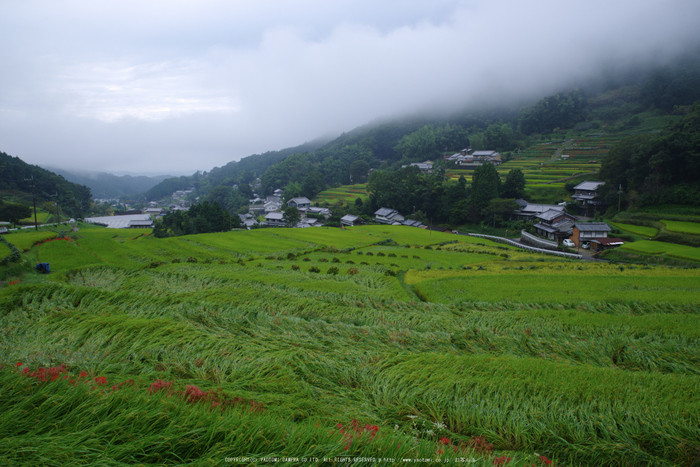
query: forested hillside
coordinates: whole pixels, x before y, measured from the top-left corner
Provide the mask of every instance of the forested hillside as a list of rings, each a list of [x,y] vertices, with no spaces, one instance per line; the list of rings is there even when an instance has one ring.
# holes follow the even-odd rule
[[[137,176],[127,175],[119,176],[108,173],[82,173],[64,169],[54,168],[50,168],[55,172],[71,182],[81,184],[89,187],[92,193],[93,197],[106,199],[113,198],[120,198],[135,197],[144,193],[166,179],[172,178],[172,175],[146,176]]]
[[[19,198],[23,201],[31,200],[32,187],[30,179],[34,180],[37,203],[49,201],[58,201],[63,211],[71,217],[82,217],[84,213],[88,211],[92,197],[90,187],[69,182],[63,177],[40,167],[26,163],[19,158],[0,152],[0,180],[2,180],[2,198],[12,199]]]
[[[243,208],[253,193],[249,185],[257,176],[262,180],[258,195],[265,196],[277,188],[285,188],[285,196],[305,196],[312,199],[328,187],[367,183],[369,171],[396,171],[406,164],[438,159],[442,156],[470,146],[474,150],[491,149],[501,152],[505,162],[525,151],[538,151],[533,145],[575,137],[584,138],[583,146],[588,142],[596,146],[586,148],[592,156],[596,147],[602,148],[601,157],[620,139],[635,133],[646,133],[635,140],[644,144],[669,121],[688,113],[692,104],[697,100],[700,80],[700,58],[696,53],[668,65],[604,83],[598,82],[545,97],[525,107],[467,111],[440,117],[417,117],[372,123],[357,128],[325,144],[318,142],[274,152],[251,156],[205,173],[166,180],[148,192],[148,199],[156,199],[170,195],[175,190],[195,187],[198,196],[218,202],[231,213]],[[422,212],[429,217],[448,219],[454,206],[450,204],[439,212]],[[658,156],[650,163],[656,167],[658,181],[668,176],[668,163],[659,168]],[[656,184],[662,192],[681,180],[670,179]],[[450,173],[453,184],[462,174],[470,183],[471,172],[463,174]],[[405,208],[405,200],[394,205],[385,199],[386,207]],[[586,138],[590,132],[592,138],[613,135],[598,142]],[[696,177],[693,170],[685,171],[685,179]],[[509,170],[499,171],[502,180],[507,174]],[[421,183],[425,186],[435,184],[425,179]],[[421,196],[419,204],[431,203]],[[635,164],[635,160],[627,158],[626,163]],[[472,208],[472,217],[479,217]],[[589,157],[592,163],[601,162]],[[448,190],[447,185],[437,190]],[[633,144],[631,140],[620,144]],[[548,194],[544,199],[556,197]]]

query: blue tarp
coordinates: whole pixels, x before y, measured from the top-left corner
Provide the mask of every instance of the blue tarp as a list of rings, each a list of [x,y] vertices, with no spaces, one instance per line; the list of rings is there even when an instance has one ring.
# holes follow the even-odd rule
[[[50,264],[48,263],[37,263],[36,268],[39,272],[45,273],[49,273],[50,271]]]

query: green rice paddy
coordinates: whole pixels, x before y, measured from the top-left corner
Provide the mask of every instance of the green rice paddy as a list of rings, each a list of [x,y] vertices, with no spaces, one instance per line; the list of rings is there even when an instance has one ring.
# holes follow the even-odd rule
[[[700,300],[700,272],[696,269],[633,267],[576,261],[526,253],[481,239],[397,226],[365,226],[347,229],[265,229],[158,239],[143,231],[84,228],[72,239],[37,244],[27,237],[25,259],[50,261],[52,273],[45,276],[32,272],[0,290],[0,386],[0,464],[11,465],[393,465],[442,463],[490,466],[568,465],[692,466],[700,453],[700,332],[697,323]]]
[[[673,232],[677,232],[695,235],[700,235],[700,223],[690,222],[673,221],[667,220],[661,220],[662,223],[666,225],[666,229]]]
[[[663,242],[645,240],[625,244],[621,248],[648,254],[664,254],[673,257],[683,259],[688,259],[694,261],[700,261],[700,249],[693,247]]]

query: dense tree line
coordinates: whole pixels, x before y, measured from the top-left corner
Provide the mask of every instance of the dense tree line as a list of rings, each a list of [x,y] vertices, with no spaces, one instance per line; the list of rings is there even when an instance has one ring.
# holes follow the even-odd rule
[[[227,212],[217,203],[211,203],[205,202],[193,206],[187,211],[176,211],[167,213],[162,219],[157,220],[153,231],[153,235],[160,238],[164,237],[228,231],[232,228],[239,228],[241,224],[238,216],[232,216]]]
[[[3,183],[3,190],[11,190],[31,194],[32,190],[29,179],[33,178],[37,203],[42,203],[48,201],[57,201],[65,213],[72,217],[82,217],[89,212],[90,204],[92,200],[91,190],[86,186],[69,182],[63,177],[40,167],[26,163],[19,158],[0,152],[0,178]]]
[[[575,90],[566,94],[558,94],[541,99],[538,103],[523,112],[519,119],[519,127],[521,132],[526,134],[550,132],[556,128],[572,128],[576,123],[584,121],[589,110],[586,94],[581,90]]]
[[[688,195],[698,191],[697,186],[700,182],[700,129],[700,104],[696,104],[689,113],[675,123],[671,124],[658,135],[637,135],[626,138],[617,143],[608,153],[601,164],[600,176],[607,184],[607,191],[616,190],[620,186],[628,193],[629,199],[633,201],[638,198],[640,204],[672,203],[677,204],[698,203],[697,196]],[[674,192],[672,199],[668,196]]]
[[[507,187],[503,185],[495,168],[491,163],[480,165],[474,172],[472,185],[468,186],[464,177],[460,177],[457,181],[446,181],[442,169],[430,174],[424,174],[414,167],[408,167],[394,171],[372,171],[368,182],[369,202],[362,205],[362,211],[369,216],[382,206],[395,209],[403,214],[411,216],[415,213],[415,218],[423,222],[446,223],[457,225],[489,219],[495,214],[502,218],[516,207],[512,199],[524,193],[525,179],[520,169],[514,169],[508,175],[506,183]],[[511,196],[510,200],[504,197]]]

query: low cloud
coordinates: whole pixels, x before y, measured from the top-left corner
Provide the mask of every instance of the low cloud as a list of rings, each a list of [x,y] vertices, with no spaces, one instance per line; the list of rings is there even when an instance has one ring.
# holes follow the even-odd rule
[[[9,45],[0,50],[7,71],[0,78],[0,149],[32,163],[94,170],[186,172],[218,166],[254,153],[296,145],[322,135],[343,132],[382,116],[396,116],[424,109],[454,110],[478,103],[484,105],[537,97],[594,77],[602,71],[664,62],[698,45],[700,5],[695,2],[526,2],[445,0],[433,2],[316,1],[180,2],[70,2],[60,5],[48,1],[6,2],[0,6],[0,40]]]

